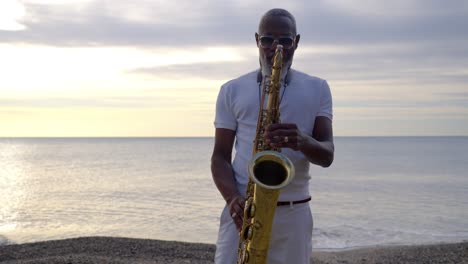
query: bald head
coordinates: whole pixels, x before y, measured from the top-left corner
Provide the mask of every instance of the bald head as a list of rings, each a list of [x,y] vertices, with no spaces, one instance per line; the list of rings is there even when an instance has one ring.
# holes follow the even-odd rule
[[[266,22],[271,18],[276,17],[283,17],[288,18],[291,22],[293,28],[292,29],[295,36],[297,33],[296,26],[296,22],[294,16],[288,11],[284,9],[276,8],[268,11],[263,15],[260,21],[258,31],[261,32],[264,27]]]
[[[289,69],[292,64],[294,53],[298,46],[298,44],[301,36],[296,33],[296,22],[294,16],[286,10],[282,9],[271,9],[264,14],[260,20],[258,32],[255,35],[256,43],[259,50],[259,56],[261,68],[265,75],[271,74],[271,69],[276,48],[278,44],[284,45],[284,41],[288,41],[288,47],[283,49],[283,68]],[[270,45],[266,45],[260,44],[262,40],[272,44]]]

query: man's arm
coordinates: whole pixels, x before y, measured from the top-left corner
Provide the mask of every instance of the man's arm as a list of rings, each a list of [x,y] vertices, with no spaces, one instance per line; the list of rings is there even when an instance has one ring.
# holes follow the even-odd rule
[[[302,146],[299,150],[305,154],[309,161],[317,165],[324,167],[329,167],[332,163],[334,159],[334,145],[333,138],[332,121],[326,117],[320,116],[316,118],[312,138],[308,137],[308,142]]]
[[[332,122],[328,117],[318,116],[315,121],[312,137],[307,135],[299,130],[296,124],[273,124],[267,127],[267,131],[265,134],[265,139],[272,147],[291,148],[302,152],[311,163],[324,167],[328,167],[332,164],[334,157],[334,148],[333,137]],[[288,142],[285,142],[285,137],[288,137]]]
[[[215,134],[215,141],[214,148],[211,160],[211,166],[212,176],[215,184],[228,205],[231,217],[235,212],[234,220],[239,229],[242,223],[244,200],[243,196],[239,193],[234,176],[231,162],[232,158],[232,150],[235,137],[235,131],[227,129],[217,128]]]

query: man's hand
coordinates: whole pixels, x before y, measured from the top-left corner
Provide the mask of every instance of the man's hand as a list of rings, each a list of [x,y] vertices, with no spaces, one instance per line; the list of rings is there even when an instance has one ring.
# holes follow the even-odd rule
[[[294,150],[300,150],[307,140],[307,136],[298,129],[296,124],[290,123],[279,123],[277,124],[271,124],[266,127],[266,131],[264,135],[266,143],[275,148],[290,148]]]
[[[290,148],[294,150],[302,152],[311,163],[324,167],[328,167],[332,164],[334,157],[334,149],[332,123],[331,119],[323,116],[318,116],[315,121],[312,136],[309,136],[298,129],[297,125],[292,123],[272,124],[267,126],[264,136],[266,143],[275,148]]]
[[[237,195],[227,201],[230,215],[233,219],[236,225],[238,231],[240,231],[242,226],[244,210],[245,200],[241,195]]]

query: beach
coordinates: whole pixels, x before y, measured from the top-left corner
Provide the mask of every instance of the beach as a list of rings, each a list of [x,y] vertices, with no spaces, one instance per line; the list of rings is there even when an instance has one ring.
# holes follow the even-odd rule
[[[110,263],[121,264],[140,263],[144,264],[149,263],[189,263],[196,264],[213,263],[215,246],[210,244],[142,239],[107,237],[82,237],[76,238],[32,243],[5,245],[0,247],[0,262],[6,264],[47,264]],[[310,263],[317,264],[377,263],[381,264],[396,263],[468,263],[468,241],[461,243],[409,246],[396,246],[354,249],[342,251],[315,251]]]

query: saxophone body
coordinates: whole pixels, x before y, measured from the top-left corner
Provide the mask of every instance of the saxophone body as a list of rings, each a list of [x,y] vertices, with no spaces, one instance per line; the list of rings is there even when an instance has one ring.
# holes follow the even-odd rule
[[[281,85],[280,81],[282,68],[282,46],[278,44],[275,53],[270,82],[264,81],[262,94],[260,102],[260,108],[257,125],[256,135],[254,140],[253,155],[248,167],[249,175],[249,180],[247,186],[243,223],[240,233],[237,264],[265,264],[268,252],[271,230],[280,189],[288,185],[292,180],[294,176],[294,167],[292,163],[285,155],[281,154],[279,148],[272,148],[264,142],[264,133],[266,128],[269,124],[280,123],[280,117],[279,107],[280,99],[280,91]],[[266,107],[264,107],[265,99],[267,100]]]

